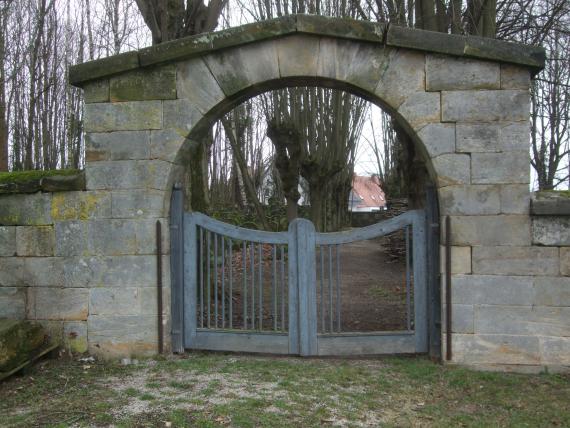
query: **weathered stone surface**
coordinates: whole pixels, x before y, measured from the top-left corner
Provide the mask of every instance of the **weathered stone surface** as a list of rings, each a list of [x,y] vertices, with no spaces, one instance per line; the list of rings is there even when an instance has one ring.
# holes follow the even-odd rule
[[[167,188],[169,178],[172,165],[170,163],[159,160],[137,161],[129,160],[131,161],[104,161],[86,164],[87,185],[90,190],[101,190],[106,189],[110,190],[121,189],[155,189],[162,190]]]
[[[16,230],[16,246],[18,256],[53,256],[55,243],[54,242],[55,236],[53,226],[18,226]]]
[[[422,128],[418,133],[418,136],[427,150],[429,157],[435,157],[442,154],[455,153],[455,141],[456,135],[455,124],[449,123],[431,123]]]
[[[150,131],[121,131],[119,132],[91,133],[86,135],[86,161],[89,162],[111,160],[115,160],[150,159]]]
[[[156,316],[118,316],[94,315],[89,317],[88,324],[90,352],[94,351],[105,356],[116,356],[133,354],[152,354],[157,352],[157,329]]]
[[[542,360],[544,364],[555,365],[570,366],[570,338],[566,337],[540,337],[540,348]]]
[[[533,277],[515,276],[487,275],[475,275],[454,275],[452,278],[452,300],[453,304],[464,304],[479,305],[483,304],[494,305],[510,305],[529,306],[533,304],[534,300]]]
[[[63,335],[63,345],[69,350],[74,353],[82,353],[87,352],[88,347],[87,324],[86,322],[78,321],[73,321],[69,322],[64,322]]]
[[[8,287],[13,286],[21,286],[25,285],[24,280],[23,268],[24,262],[23,258],[11,257],[0,257],[0,286]]]
[[[188,100],[184,99],[178,100],[164,101],[164,128],[175,130],[181,137],[187,137],[190,131],[202,120],[203,116],[195,106]]]
[[[69,83],[80,86],[85,82],[98,79],[122,72],[135,69],[139,67],[139,54],[135,51],[133,52],[128,52],[96,60],[78,64],[70,67],[69,74]]]
[[[111,192],[112,198],[112,218],[119,218],[158,217],[164,215],[164,210],[165,192],[154,190],[119,190]]]
[[[387,66],[383,65],[378,85],[374,92],[387,106],[395,110],[399,108],[409,96],[415,93],[420,93],[425,91],[425,54],[418,52],[392,49],[388,52],[389,56]]]
[[[215,106],[224,100],[225,94],[202,58],[196,58],[177,64],[177,86],[178,98],[186,99],[203,114],[207,113]]]
[[[44,225],[53,224],[50,213],[51,205],[51,194],[46,194],[39,193],[30,195],[4,195],[0,196],[0,225]]]
[[[545,59],[545,52],[544,48],[537,46],[530,46],[518,43],[508,42],[485,37],[467,36],[464,50],[464,54],[467,56],[482,58],[503,62],[524,65],[536,72],[540,71],[544,67]]]
[[[570,217],[555,216],[541,216],[532,218],[532,242],[537,245],[556,246],[570,246]]]
[[[399,108],[398,112],[414,130],[418,130],[430,123],[440,122],[441,114],[440,109],[441,105],[440,100],[440,94],[438,93],[419,92],[410,96]]]
[[[570,198],[562,192],[554,191],[542,191],[533,193],[531,199],[531,214],[535,216],[570,216]]]
[[[534,305],[561,307],[570,307],[570,278],[562,277],[536,277],[534,280],[534,286],[535,296],[533,302]],[[567,322],[570,322],[570,318],[567,318]]]
[[[487,62],[465,58],[455,58],[447,56],[437,55],[426,55],[426,89],[429,91],[482,89],[500,89],[500,64],[491,62]]]
[[[318,70],[318,76],[320,76],[351,84],[368,91],[373,92],[377,86],[380,78],[389,66],[390,56],[391,49],[387,49],[382,45],[357,43],[353,41],[328,38],[321,38],[319,47]]]
[[[0,373],[6,373],[17,367],[29,359],[31,353],[41,347],[44,342],[45,332],[39,324],[27,321],[5,320],[0,320]]]
[[[16,226],[0,226],[0,257],[12,256],[16,255]]]
[[[165,129],[167,130],[153,131],[151,133],[151,159],[158,159],[170,162],[174,162],[177,160],[179,153],[189,147],[193,143],[189,140],[188,140],[172,129]]]
[[[530,194],[529,187],[526,183],[521,185],[504,185],[500,186],[501,209],[501,213],[506,214],[523,214],[528,215],[530,206]]]
[[[469,184],[471,176],[471,160],[469,155],[463,154],[443,154],[432,159],[433,166],[437,175],[438,187],[442,187],[456,185]]]
[[[451,249],[451,270],[452,274],[470,274],[472,270],[471,263],[471,247],[464,247],[452,246]],[[440,250],[441,257],[440,258],[440,271],[442,274],[445,273],[446,260],[445,259],[445,247],[442,246]]]
[[[85,220],[93,218],[111,218],[111,193],[103,191],[87,191],[85,192],[71,192],[54,194],[52,199],[51,214],[52,218],[56,221],[67,220]]]
[[[453,304],[452,309],[452,333],[464,333],[468,334],[474,332],[474,309],[473,305]],[[444,305],[442,312],[442,329],[444,333],[446,330],[446,308]]]
[[[156,288],[102,288],[99,287],[90,289],[90,315],[107,315],[111,316],[118,315],[124,316],[139,315],[153,315],[157,314],[157,303]]]
[[[386,45],[392,46],[408,48],[457,56],[463,56],[465,44],[465,38],[461,36],[444,34],[438,32],[410,29],[412,28],[401,27],[394,25],[390,25],[387,32],[386,39]]]
[[[530,86],[530,73],[528,69],[523,67],[507,64],[501,64],[501,89],[515,89],[528,90]]]
[[[570,307],[562,308],[534,306],[523,307],[501,306],[497,305],[487,306],[475,306],[475,333],[490,334],[505,334],[539,336],[570,336]]]
[[[524,121],[528,119],[530,108],[528,91],[512,90],[483,90],[479,91],[442,91],[442,121],[463,122],[504,121]]]
[[[83,86],[84,96],[85,103],[104,103],[109,102],[110,98],[109,93],[109,79],[102,79],[94,81],[88,83]]]
[[[517,150],[524,150],[528,146],[529,134],[528,122],[513,122],[511,123],[457,123],[456,134],[457,132],[457,151],[470,153],[477,152],[501,152]]]
[[[203,58],[205,62],[226,96],[231,96],[244,89],[271,80],[280,78],[280,64],[277,58],[277,51],[276,44],[287,43],[285,38],[281,40],[257,43],[252,45],[246,45],[230,50],[219,51]],[[317,40],[317,50],[315,53],[315,62],[318,57],[318,38]]]
[[[530,180],[530,159],[528,151],[513,151],[506,155],[502,153],[471,153],[471,180],[473,184],[528,184]]]
[[[55,256],[64,256],[83,255],[88,253],[88,234],[89,222],[85,221],[78,221],[73,220],[69,221],[63,221],[55,223],[56,243]]]
[[[124,101],[134,101],[176,99],[176,66],[172,64],[153,68],[145,68],[132,71],[110,78],[110,98],[111,102]]]
[[[42,191],[49,192],[83,191],[86,187],[85,173],[82,171],[75,175],[57,175],[44,177],[40,179],[40,186]]]
[[[315,37],[302,35],[293,35],[276,40],[276,44],[278,56],[280,77],[307,77],[316,76],[319,54],[319,37]]]
[[[131,131],[153,129],[162,129],[162,101],[134,101],[132,102],[87,104],[85,107],[85,131],[89,133],[94,132],[126,131]]]
[[[332,17],[316,15],[297,15],[296,18],[297,23],[296,28],[299,33],[314,34],[338,37],[359,40],[365,40],[370,42],[383,43],[386,25],[382,23],[346,18],[340,20]]]
[[[528,247],[513,247],[498,246],[496,247],[473,247],[473,272],[477,274],[520,275],[557,275],[559,271],[559,257],[557,248]]]
[[[26,284],[31,287],[42,286],[46,286],[63,287],[65,283],[64,280],[64,262],[63,258],[53,257],[28,257],[24,259],[24,272],[23,276]]]
[[[540,364],[540,353],[539,338],[535,336],[507,335],[469,334],[471,335],[457,334],[452,335],[453,358],[457,363],[476,364]]]
[[[566,247],[561,247],[560,250],[560,274],[564,276],[570,276],[570,248]]]
[[[442,213],[446,215],[478,215],[499,214],[501,211],[500,190],[497,186],[477,185],[471,185],[469,186],[450,186],[444,187],[439,190],[439,194]]]
[[[503,215],[499,216],[451,216],[451,237],[453,245],[466,246],[472,245],[481,246],[525,246],[530,245],[530,221],[529,217],[521,215]]]
[[[26,292],[25,288],[19,287],[20,288],[10,287],[0,287],[0,319],[4,318],[13,319],[24,319],[26,316]]]
[[[39,288],[30,288],[31,293],[34,294],[34,305],[29,311],[29,316],[34,319],[57,320],[83,320],[87,319],[88,312],[89,290],[80,288]]]

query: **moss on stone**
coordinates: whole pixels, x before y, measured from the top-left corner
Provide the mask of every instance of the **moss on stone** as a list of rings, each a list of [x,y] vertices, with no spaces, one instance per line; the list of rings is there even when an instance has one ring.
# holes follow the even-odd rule
[[[31,354],[42,346],[45,340],[45,332],[41,325],[29,321],[7,320],[0,320],[0,372],[7,372],[22,364],[31,356]]]
[[[536,197],[539,198],[570,198],[570,190],[544,190],[536,192]]]
[[[74,169],[60,169],[58,170],[36,170],[22,171],[4,172],[0,172],[0,184],[17,183],[19,184],[39,180],[45,177],[56,176],[69,176],[78,174],[81,171]]]

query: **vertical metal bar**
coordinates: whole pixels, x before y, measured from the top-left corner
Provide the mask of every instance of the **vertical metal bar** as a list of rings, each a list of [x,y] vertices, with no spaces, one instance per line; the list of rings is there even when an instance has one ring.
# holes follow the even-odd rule
[[[215,233],[214,236],[214,301],[215,305],[214,314],[214,320],[215,328],[218,328],[218,276],[219,278],[218,271],[218,241],[219,235]]]
[[[207,229],[207,327],[210,328],[211,326],[211,271],[210,260],[211,238],[211,232]]]
[[[243,283],[243,294],[242,298],[243,306],[243,329],[247,329],[247,271],[247,241],[243,241],[242,257],[242,261]]]
[[[232,329],[233,327],[233,243],[231,237],[229,240],[229,261],[230,265],[229,272],[229,328]]]
[[[332,334],[334,327],[334,322],[333,299],[333,289],[332,266],[332,245],[328,245],[329,254],[328,258],[329,262],[329,276],[328,280],[329,284],[329,306],[330,320],[329,318],[330,331]]]
[[[200,227],[200,235],[199,239],[200,245],[200,254],[199,258],[200,270],[200,327],[203,328],[204,326],[204,268],[203,270],[204,265],[203,248],[204,244],[203,233],[203,229],[204,228]]]
[[[276,331],[277,329],[278,318],[277,307],[277,259],[277,253],[276,244],[273,244],[272,249],[272,254],[273,258],[272,263],[273,263],[272,284],[272,292],[273,314],[273,330]]]
[[[336,267],[337,267],[336,277],[337,283],[337,330],[340,334],[341,330],[341,295],[342,289],[341,291],[340,262],[341,264],[340,255],[340,244],[337,244],[336,247],[337,263]]]
[[[285,254],[284,247],[282,244],[280,247],[281,258],[280,263],[280,276],[281,298],[281,330],[284,331],[286,330],[286,323],[285,325],[286,317],[286,313],[285,308],[286,304],[285,293]]]
[[[162,266],[162,232],[160,220],[157,220],[156,225],[156,243],[157,251],[156,249],[157,263],[157,301],[158,317],[157,321],[158,325],[158,353],[162,355],[163,351],[163,299]]]
[[[221,238],[222,260],[222,291],[221,295],[222,303],[222,318],[221,322],[222,324],[222,328],[225,328],[225,273],[225,255],[226,249],[225,242],[225,238],[222,234]]]
[[[319,247],[321,271],[320,274],[320,296],[321,318],[321,329],[322,333],[326,333],[325,312],[326,312],[325,305],[324,280],[325,282],[324,269],[324,254],[323,247],[321,244]]]
[[[197,317],[197,304],[196,300],[197,292],[197,275],[198,271],[197,260],[197,232],[195,218],[190,214],[184,214],[184,253],[185,257],[184,270],[184,343],[185,347],[192,348],[196,337]]]
[[[251,278],[252,282],[251,287],[251,326],[255,331],[255,245],[252,241],[250,246],[251,270]]]
[[[406,261],[406,314],[407,330],[410,331],[411,329],[411,295],[410,290],[411,282],[410,249],[410,227],[409,225],[404,228],[405,233],[405,237],[406,255],[405,253]]]
[[[445,255],[446,253],[446,300],[446,360],[452,360],[452,318],[451,273],[451,225],[450,216],[447,216],[445,224],[446,240]]]
[[[184,244],[184,228],[183,196],[180,185],[176,184],[172,192],[170,210],[170,249],[171,253],[170,262],[170,268],[172,273],[171,286],[171,303],[172,331],[171,335],[172,347],[173,352],[180,353],[184,352],[184,319],[185,315],[184,308],[184,277],[185,273],[184,268],[185,253]]]
[[[258,243],[259,253],[259,267],[258,271],[259,275],[259,286],[258,301],[259,323],[259,330],[263,330],[263,271],[263,243]]]

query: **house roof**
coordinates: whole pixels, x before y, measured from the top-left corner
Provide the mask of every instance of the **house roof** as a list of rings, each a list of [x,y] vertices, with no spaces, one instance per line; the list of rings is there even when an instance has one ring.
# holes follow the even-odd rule
[[[313,15],[290,15],[275,19],[262,21],[216,32],[206,33],[179,39],[146,48],[76,65],[70,68],[69,77],[70,84],[81,87],[87,82],[101,79],[130,70],[187,59],[223,49],[294,34],[305,34],[355,40],[401,48],[405,48],[429,52],[515,64],[527,67],[535,74],[544,67],[545,59],[544,48],[473,36],[464,36],[400,27],[394,25],[346,18],[336,18]]]
[[[371,207],[382,207],[386,205],[386,201],[384,192],[380,186],[380,182],[377,176],[370,177],[354,175],[353,179],[352,190],[360,199],[360,201],[357,205],[358,208]]]

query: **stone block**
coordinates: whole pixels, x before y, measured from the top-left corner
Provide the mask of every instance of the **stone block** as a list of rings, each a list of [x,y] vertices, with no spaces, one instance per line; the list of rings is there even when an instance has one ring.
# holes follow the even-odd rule
[[[473,305],[453,304],[452,309],[452,324],[451,328],[453,333],[462,333],[469,334],[474,332],[474,309]],[[446,319],[446,315],[447,313],[444,305],[442,312],[442,329],[445,333]]]
[[[570,307],[570,278],[562,277],[536,277],[534,281],[534,292],[535,294],[533,304],[542,306],[565,307]]]
[[[25,286],[23,270],[24,261],[23,258],[11,257],[0,257],[0,287],[21,286]]]
[[[102,288],[98,287],[90,289],[90,315],[128,316],[135,315],[157,315],[157,303],[156,288]]]
[[[154,218],[149,220],[141,219],[136,221],[136,254],[156,254],[156,221],[160,219],[164,231],[166,229],[168,224],[167,219]],[[162,245],[163,251],[168,251],[170,244],[167,233],[162,233]]]
[[[471,170],[471,160],[469,155],[463,154],[443,154],[432,159],[432,164],[437,175],[438,187],[442,187],[454,185],[470,184]]]
[[[533,304],[534,298],[533,277],[490,275],[475,275],[454,275],[452,278],[452,304],[490,305],[510,305],[529,306]]]
[[[83,353],[87,352],[88,348],[87,323],[83,321],[72,321],[68,322],[64,322],[63,329],[63,343],[64,347],[74,353]]]
[[[545,191],[541,192],[534,192],[531,197],[531,215],[536,216],[549,216],[553,217],[564,216],[570,216],[570,198],[559,192],[555,191]]]
[[[134,220],[96,220],[89,222],[88,230],[88,242],[87,240],[89,254],[100,255],[125,255],[136,254],[137,250],[137,235],[136,228],[138,223]]]
[[[158,342],[156,316],[143,316],[139,315],[131,316],[121,316],[93,315],[88,317],[89,345],[89,352],[96,353],[105,357],[113,357],[129,355],[147,355],[157,353],[157,340]]]
[[[559,263],[558,248],[535,247],[527,246],[520,247],[512,246],[507,247],[503,246],[489,247],[473,247],[473,273],[478,274],[505,275],[558,275],[559,269]]]
[[[194,58],[187,61],[181,62],[177,64],[177,86],[178,98],[182,99],[186,99],[203,114],[207,113],[226,98],[219,84],[202,58]]]
[[[83,85],[83,91],[85,103],[105,103],[109,101],[109,79],[103,79],[101,80],[93,81]]]
[[[570,308],[530,306],[526,307],[519,307],[495,305],[475,306],[475,333],[480,334],[502,334],[536,336],[570,336]]]
[[[507,64],[501,64],[501,89],[515,89],[528,90],[530,86],[530,72],[528,68]]]
[[[4,195],[0,196],[0,225],[45,225],[52,224],[51,212],[51,194],[41,193],[33,194],[22,194]]]
[[[570,217],[566,216],[541,216],[532,218],[532,241],[534,245],[557,246],[570,246]]]
[[[0,319],[4,318],[11,319],[25,319],[26,315],[26,288],[4,287],[0,287]]]
[[[118,218],[160,217],[164,215],[164,210],[165,192],[154,190],[118,190],[111,192],[112,198],[112,218]]]
[[[157,100],[176,99],[176,66],[173,64],[156,67],[140,69],[124,73],[110,79],[110,98],[111,102],[124,101],[134,101]]]
[[[88,253],[88,231],[89,223],[85,221],[69,220],[71,221],[62,221],[55,224],[56,245],[55,252],[55,256],[65,256],[82,255]]]
[[[319,44],[320,38],[303,35],[293,35],[276,40],[275,43],[277,50],[280,76],[284,78],[287,77],[311,77],[316,76],[317,72],[319,55]]]
[[[506,153],[471,153],[471,182],[474,184],[528,184],[530,180],[530,159],[528,151],[515,151]]]
[[[28,257],[24,259],[24,271],[23,276],[26,284],[31,287],[42,286],[63,287],[65,283],[64,276],[64,259],[57,257]]]
[[[7,257],[16,255],[16,226],[0,226],[0,257]]]
[[[389,106],[396,110],[400,107],[409,96],[415,93],[421,93],[425,91],[425,53],[413,51],[396,49],[390,49],[387,66],[383,66],[379,82],[374,93]]]
[[[551,365],[559,365],[566,366],[566,372],[567,370],[567,366],[570,366],[570,338],[566,337],[540,337],[540,347],[542,360],[544,364]]]
[[[528,215],[530,208],[530,195],[529,186],[525,183],[520,185],[500,185],[501,213],[506,214],[523,214]]]
[[[348,40],[333,39],[324,37],[320,40],[318,64],[318,75],[354,85],[367,91],[374,92],[377,86],[382,74],[389,66],[389,56],[390,50],[381,45],[373,44],[365,44]]]
[[[47,288],[35,288],[29,289],[34,296],[34,304],[31,310],[31,317],[35,319],[56,320],[86,320],[88,315],[89,290],[81,288]]]
[[[121,160],[144,159],[150,159],[150,131],[118,131],[120,132],[92,133],[86,135],[86,161],[89,162],[107,160]]]
[[[452,338],[453,354],[453,361],[466,364],[530,364],[535,365],[541,362],[539,341],[539,337],[533,336],[510,335],[502,334],[493,335],[487,334],[454,334]]]
[[[192,141],[188,140],[173,129],[166,129],[168,130],[152,131],[151,134],[151,143],[150,147],[151,153],[151,159],[157,159],[172,162],[176,162],[180,153],[186,152],[193,143]]]
[[[422,128],[418,133],[419,138],[425,147],[430,158],[444,154],[455,153],[455,141],[456,135],[455,124],[451,123],[431,123]]]
[[[471,247],[467,247],[451,246],[451,270],[452,274],[470,274],[472,270],[471,263]],[[446,260],[445,259],[445,247],[442,246],[440,249],[440,271],[442,274],[445,273]]]
[[[135,101],[131,102],[86,104],[85,108],[85,129],[86,133],[95,132],[130,131],[157,129],[161,129],[163,113],[162,108],[162,101]]]
[[[95,218],[111,218],[111,193],[104,191],[86,191],[84,192],[73,192],[55,193],[52,199],[51,216],[55,221],[70,220],[85,220]]]
[[[500,64],[492,62],[488,62],[464,58],[454,58],[449,56],[433,55],[426,55],[426,90],[431,91],[454,90],[495,89],[500,89],[500,83],[501,77],[500,68]]]
[[[570,248],[561,247],[560,250],[560,274],[564,276],[570,276]]]
[[[163,190],[167,188],[172,165],[171,163],[159,160],[144,160],[136,161],[131,160],[127,161],[106,161],[91,163],[86,165],[87,184],[89,190],[102,190],[106,189],[110,190],[131,189],[152,189]]]
[[[186,99],[178,99],[180,100],[164,101],[163,105],[164,111],[164,129],[171,129],[183,137],[187,137],[190,132],[200,120],[202,120],[203,116],[192,102]]]
[[[51,226],[20,226],[16,228],[16,246],[18,256],[54,256],[55,238],[54,227],[50,225]]]
[[[530,217],[521,215],[503,215],[499,216],[451,216],[451,237],[453,245],[466,246],[526,246],[530,245]]]
[[[417,131],[428,124],[438,122],[440,122],[441,112],[440,93],[419,92],[409,96],[400,106],[398,109],[398,113],[403,117],[411,128]]]
[[[205,62],[226,96],[231,96],[251,86],[280,78],[279,68],[282,64],[278,61],[276,45],[287,44],[287,38],[282,40],[262,42],[242,46],[229,50],[218,51],[204,57]],[[316,39],[316,49],[313,60],[316,62],[318,57],[318,39]],[[287,61],[292,64],[305,65],[302,61]],[[304,52],[303,47],[298,46],[296,53]],[[311,37],[308,44],[311,45]],[[311,73],[315,74],[314,68]]]
[[[509,122],[505,123],[456,123],[456,130],[457,137],[456,146],[458,152],[474,153],[518,151],[525,150],[529,142],[529,127],[527,122]]]
[[[514,90],[482,90],[478,91],[442,91],[442,121],[447,122],[476,122],[499,121],[524,121],[528,120],[530,108],[530,96],[528,91]]]
[[[442,214],[447,215],[482,215],[499,214],[501,211],[500,190],[497,186],[477,185],[471,185],[469,186],[449,186],[441,188],[439,192],[440,203]]]

